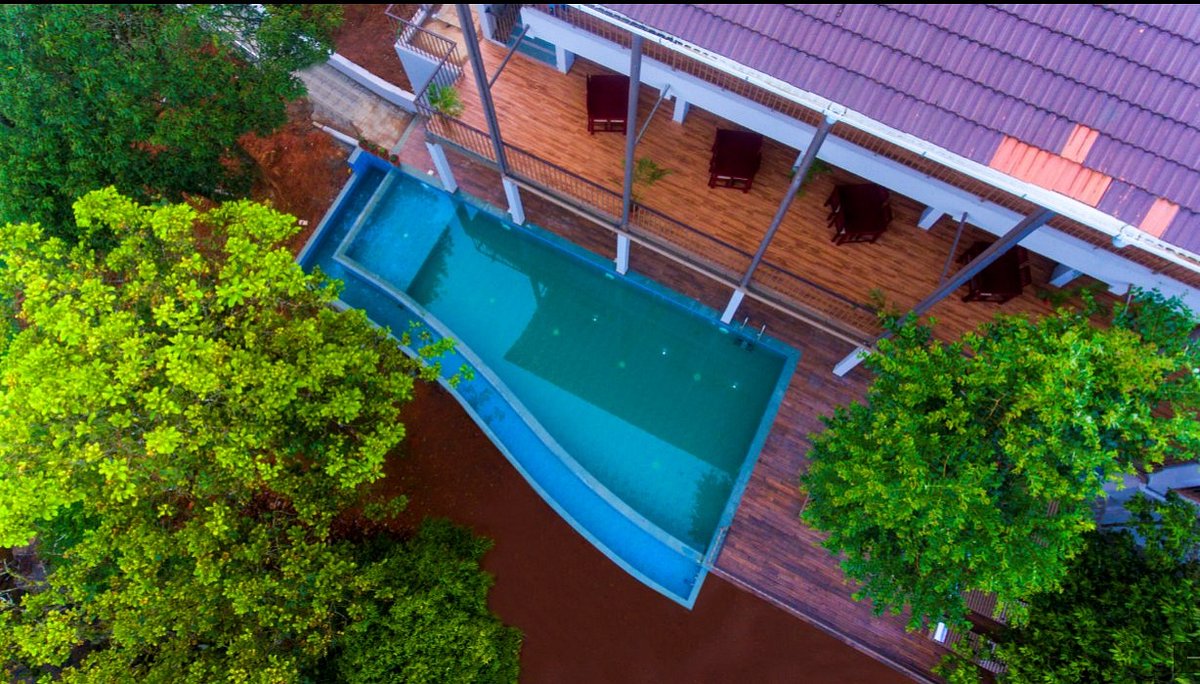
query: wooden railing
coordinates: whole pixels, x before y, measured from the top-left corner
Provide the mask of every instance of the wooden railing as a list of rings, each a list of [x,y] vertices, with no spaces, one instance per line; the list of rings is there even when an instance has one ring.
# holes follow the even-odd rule
[[[752,295],[798,318],[815,323],[853,344],[865,345],[880,331],[875,310],[765,260],[758,267],[749,288]],[[630,222],[626,230],[632,238],[677,261],[728,285],[737,283],[748,268],[752,258],[751,254],[708,233],[635,201],[631,207]],[[623,204],[621,194],[507,142],[504,146],[509,176],[585,214],[614,232],[619,230]],[[426,109],[426,134],[431,141],[442,144],[498,169],[489,135],[460,120]]]

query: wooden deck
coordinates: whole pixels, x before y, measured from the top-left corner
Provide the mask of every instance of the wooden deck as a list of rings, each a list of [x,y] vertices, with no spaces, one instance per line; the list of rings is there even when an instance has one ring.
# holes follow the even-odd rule
[[[822,429],[821,417],[831,415],[835,406],[864,399],[870,376],[861,368],[840,379],[831,373],[832,366],[851,350],[847,343],[764,304],[747,299],[737,317],[802,350],[801,359],[714,568],[715,573],[768,600],[918,680],[935,681],[931,671],[945,650],[923,633],[906,632],[904,616],[872,617],[870,605],[856,602],[835,558],[819,546],[822,536],[799,521],[798,475],[807,467],[808,434]],[[854,182],[847,174],[818,178],[795,202],[769,251],[767,260],[863,303],[879,288],[894,306],[910,307],[936,287],[954,238],[956,223],[944,219],[927,232],[915,226],[921,207],[906,198],[892,195],[896,219],[890,231],[876,244],[833,246],[822,204],[835,182]],[[673,172],[653,187],[637,189],[639,201],[753,253],[782,196],[797,152],[768,140],[763,165],[751,193],[707,187],[708,154],[716,128],[730,125],[713,114],[693,108],[684,126],[671,122],[671,103],[664,102],[638,149],[637,157],[650,157]],[[587,134],[584,107],[584,75],[602,69],[579,59],[568,76],[517,54],[493,86],[504,140],[619,192],[624,136],[609,133]],[[1004,305],[963,303],[957,295],[935,307],[939,337],[953,337],[999,312],[1041,314],[1051,309],[1033,294],[1048,276],[1052,263],[1034,256],[1034,284],[1025,295]],[[730,294],[729,288],[637,245],[631,253],[631,268],[721,311]],[[522,195],[528,220],[611,259],[616,248],[611,232],[527,191]],[[500,207],[506,206],[498,174],[490,167],[453,152],[449,157],[462,190]],[[419,130],[402,145],[401,161],[427,171],[433,168]],[[462,118],[477,128],[486,129],[469,72],[458,86],[468,109]],[[490,75],[504,55],[498,45],[483,45]],[[967,226],[958,251],[991,235]],[[645,119],[658,93],[643,88],[639,115]]]

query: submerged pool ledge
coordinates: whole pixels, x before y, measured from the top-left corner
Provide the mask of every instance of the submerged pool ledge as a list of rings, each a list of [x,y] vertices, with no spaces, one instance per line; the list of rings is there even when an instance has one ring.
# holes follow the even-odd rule
[[[536,492],[571,526],[618,565],[647,585],[689,608],[693,606],[706,571],[700,554],[654,529],[653,525],[619,501],[605,495],[602,487],[574,464],[485,365],[465,345],[456,341],[455,351],[440,358],[443,374],[440,381]],[[378,293],[401,303],[412,314],[410,322],[425,326],[436,340],[451,336],[435,317],[345,256],[338,255],[337,262],[372,285]],[[469,368],[473,377],[452,385],[447,379],[463,367]]]
[[[400,333],[418,324],[436,339],[455,338],[456,350],[440,359],[444,373],[441,382],[528,483],[564,520],[615,563],[643,583],[689,609],[694,604],[725,529],[729,525],[798,358],[797,351],[764,338],[761,342],[787,357],[786,368],[775,389],[765,421],[754,438],[750,455],[735,478],[732,494],[706,549],[699,551],[662,530],[609,491],[566,452],[483,361],[446,326],[420,304],[347,254],[347,248],[393,179],[394,168],[369,155],[357,153],[351,157],[352,178],[297,259],[306,269],[316,265],[346,283],[338,305],[362,309],[374,323]],[[701,305],[637,276],[627,280],[715,322]],[[451,385],[449,378],[461,368],[470,368],[471,377]],[[595,267],[605,269],[596,256],[587,254]]]

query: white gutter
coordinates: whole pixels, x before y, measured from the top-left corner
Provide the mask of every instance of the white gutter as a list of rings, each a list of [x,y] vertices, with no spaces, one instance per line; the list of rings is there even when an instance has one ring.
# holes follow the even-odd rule
[[[760,88],[864,132],[908,150],[923,157],[1109,235],[1117,247],[1130,245],[1200,274],[1200,256],[1159,239],[1132,225],[1079,201],[1020,180],[904,132],[893,128],[826,98],[804,90],[676,37],[647,26],[611,9],[595,5],[571,4],[573,8],[710,66],[740,78]]]

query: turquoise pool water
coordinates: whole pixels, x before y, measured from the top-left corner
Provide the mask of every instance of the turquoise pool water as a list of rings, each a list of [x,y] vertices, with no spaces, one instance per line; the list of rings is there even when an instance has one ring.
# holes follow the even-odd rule
[[[351,232],[342,217],[314,254],[324,269],[345,278],[330,258],[331,242],[348,233],[333,260],[376,279],[406,296],[479,359],[587,477],[639,517],[702,556],[707,551],[752,458],[762,442],[795,359],[725,327],[681,304],[681,299],[613,274],[605,262],[564,246],[556,238],[505,223],[485,211],[402,174],[392,174]],[[350,202],[363,206],[362,193]]]

